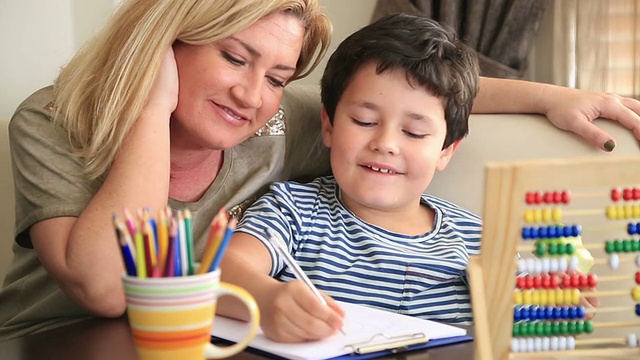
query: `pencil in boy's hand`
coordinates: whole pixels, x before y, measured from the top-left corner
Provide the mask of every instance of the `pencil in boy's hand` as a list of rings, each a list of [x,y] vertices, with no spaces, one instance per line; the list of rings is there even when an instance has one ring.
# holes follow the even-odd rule
[[[283,258],[285,262],[290,269],[294,274],[297,279],[304,282],[305,284],[321,302],[323,305],[328,306],[327,302],[298,264],[293,258],[283,243],[277,238],[275,236],[269,229],[264,229],[268,237],[269,241],[275,249]],[[346,335],[342,328],[340,330],[343,335]]]

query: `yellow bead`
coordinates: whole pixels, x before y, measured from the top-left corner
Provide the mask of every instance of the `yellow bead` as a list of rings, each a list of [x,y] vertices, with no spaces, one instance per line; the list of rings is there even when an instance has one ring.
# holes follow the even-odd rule
[[[635,204],[634,206],[633,204],[633,209],[632,214],[633,212],[633,218],[640,218],[640,204]]]
[[[537,223],[541,223],[542,221],[542,210],[540,209],[535,209],[534,212],[534,221]]]
[[[555,296],[556,304],[559,305],[563,305],[564,303],[564,293],[562,289],[556,289],[555,292]]]
[[[542,213],[543,221],[546,223],[548,223],[552,221],[552,210],[549,208],[545,208]]]
[[[632,296],[633,300],[639,301],[640,299],[640,286],[637,286],[632,289]]]
[[[534,216],[533,209],[526,209],[524,215],[524,219],[525,223],[530,224],[534,222]]]
[[[548,304],[548,292],[545,290],[540,290],[539,293],[539,305],[543,306],[547,306]]]
[[[609,220],[615,220],[617,216],[616,207],[613,205],[608,205],[606,211],[606,215]]]
[[[539,305],[540,301],[540,291],[536,290],[533,290],[532,293],[531,300],[531,304],[535,305]]]
[[[552,219],[553,217],[553,222],[558,223],[562,221],[562,209],[558,208],[554,208],[553,210]],[[639,208],[640,210],[640,205]]]
[[[580,291],[577,289],[568,289],[570,290],[571,302],[572,305],[579,305],[581,296]]]
[[[532,304],[532,291],[528,290],[528,291],[523,292],[523,304],[528,305]]]
[[[633,217],[633,207],[631,204],[627,204],[629,205],[624,206],[624,217],[625,219],[629,219]]]
[[[616,208],[617,215],[617,219],[624,219],[624,206],[620,205],[619,204]]]
[[[547,301],[548,305],[552,306],[557,304],[556,303],[555,290],[553,289],[548,289],[550,290],[546,290],[547,296]]]
[[[522,305],[523,303],[523,297],[522,292],[519,291],[515,291],[514,294],[514,304],[517,305]]]

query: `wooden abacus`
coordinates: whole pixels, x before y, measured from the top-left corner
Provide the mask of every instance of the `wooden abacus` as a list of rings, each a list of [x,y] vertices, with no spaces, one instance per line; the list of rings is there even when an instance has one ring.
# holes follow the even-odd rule
[[[514,340],[514,313],[516,293],[517,274],[522,275],[522,268],[518,268],[518,257],[522,248],[525,218],[532,213],[523,216],[528,205],[525,200],[527,192],[549,189],[579,189],[584,192],[600,189],[600,193],[606,193],[605,188],[612,189],[627,186],[636,187],[640,186],[640,157],[607,157],[491,163],[487,165],[485,176],[485,195],[483,215],[483,231],[480,256],[470,258],[469,275],[475,331],[475,359],[493,360],[566,356],[578,356],[608,358],[619,356],[640,356],[640,324],[639,320],[620,322],[620,326],[629,328],[629,338],[576,341],[573,334],[566,338],[572,345],[570,350],[561,350],[552,343],[560,337],[537,340],[535,334],[524,341],[536,345],[536,352],[524,352],[532,349],[512,348],[513,343],[518,344],[520,339]],[[629,216],[640,210],[637,200],[629,209]],[[594,323],[607,317],[607,309],[602,309],[603,313],[596,316]],[[588,283],[587,276],[574,278],[576,282]],[[608,253],[603,242],[600,254]],[[604,262],[595,259],[594,269]],[[554,194],[562,203],[562,192]],[[628,240],[636,246],[640,242],[636,239]],[[634,260],[640,267],[640,254]],[[636,189],[636,197],[640,199],[640,189]],[[594,249],[593,245],[585,245],[589,249]],[[636,285],[635,296],[640,289]],[[606,215],[609,210],[600,212]],[[584,235],[581,240],[586,243]],[[627,296],[633,291],[629,289]]]

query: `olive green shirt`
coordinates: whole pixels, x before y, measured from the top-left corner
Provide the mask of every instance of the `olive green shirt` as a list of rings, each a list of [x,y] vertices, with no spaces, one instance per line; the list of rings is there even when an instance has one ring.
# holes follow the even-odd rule
[[[16,200],[15,209],[16,225],[15,242],[13,246],[14,257],[0,293],[0,341],[59,326],[92,316],[67,297],[43,268],[33,249],[29,235],[29,228],[37,222],[54,217],[78,216],[101,186],[103,179],[89,180],[82,172],[83,162],[72,155],[67,132],[52,122],[53,91],[51,86],[39,90],[28,98],[18,107],[9,124],[9,132]],[[244,142],[224,152],[224,163],[218,175],[200,200],[190,203],[168,199],[169,205],[175,209],[190,209],[192,216],[195,257],[198,261],[202,255],[212,218],[221,207],[238,216],[255,198],[265,192],[271,182],[292,179],[310,179],[330,172],[327,149],[322,145],[320,134],[320,104],[317,89],[303,86],[289,86],[285,91],[280,111],[256,134]]]

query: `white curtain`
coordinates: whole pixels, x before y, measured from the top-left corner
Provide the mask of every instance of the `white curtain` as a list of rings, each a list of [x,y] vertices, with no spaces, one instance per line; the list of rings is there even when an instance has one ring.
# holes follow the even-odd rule
[[[554,0],[552,11],[553,23],[552,82],[556,84],[588,90],[611,92],[638,98],[640,97],[640,0]]]

